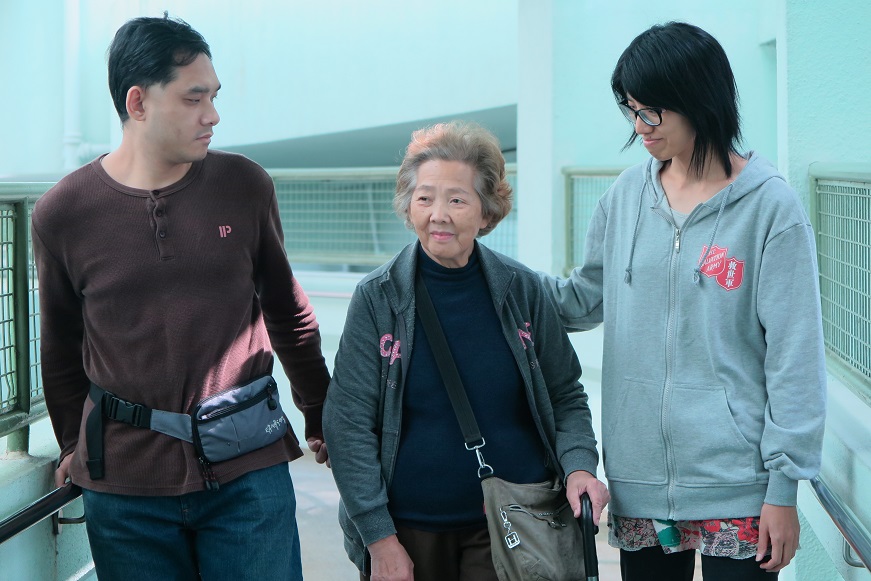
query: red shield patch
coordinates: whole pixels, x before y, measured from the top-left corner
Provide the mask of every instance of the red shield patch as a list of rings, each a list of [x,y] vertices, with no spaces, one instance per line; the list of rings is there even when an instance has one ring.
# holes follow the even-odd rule
[[[700,262],[704,256],[704,261],[699,270],[708,277],[717,277],[726,271],[726,256],[729,248],[721,248],[715,244],[705,258],[707,246],[703,246],[702,252],[699,258]]]
[[[725,260],[725,267],[721,273],[716,278],[718,284],[728,291],[735,290],[741,286],[743,279],[745,261],[735,259],[733,256]]]

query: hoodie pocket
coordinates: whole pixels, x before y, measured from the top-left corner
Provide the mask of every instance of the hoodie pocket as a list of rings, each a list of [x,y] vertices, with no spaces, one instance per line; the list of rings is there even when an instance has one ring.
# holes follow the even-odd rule
[[[673,389],[669,422],[675,461],[676,481],[679,485],[696,486],[751,483],[756,482],[756,464],[760,454],[759,450],[751,445],[738,429],[728,403],[723,385],[698,385],[676,384]]]
[[[661,418],[662,400],[662,384],[640,380],[623,379],[621,389],[615,408],[608,410],[607,416],[602,417],[604,422],[603,454],[606,475],[609,480],[658,484],[664,484],[666,480],[666,470]]]

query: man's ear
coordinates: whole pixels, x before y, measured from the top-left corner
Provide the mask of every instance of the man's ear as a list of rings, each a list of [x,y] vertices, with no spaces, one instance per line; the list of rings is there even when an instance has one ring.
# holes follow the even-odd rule
[[[132,86],[128,91],[126,97],[126,109],[131,119],[141,121],[145,119],[145,110],[143,102],[145,95],[145,89],[140,86]]]

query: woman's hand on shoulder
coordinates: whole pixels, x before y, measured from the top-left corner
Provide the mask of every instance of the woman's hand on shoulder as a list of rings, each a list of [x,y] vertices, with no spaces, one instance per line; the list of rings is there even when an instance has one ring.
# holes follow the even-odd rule
[[[586,471],[579,470],[573,472],[568,476],[566,484],[566,495],[574,514],[575,518],[581,517],[581,496],[585,491],[589,496],[591,501],[593,512],[593,523],[598,526],[602,511],[610,499],[610,495],[605,484],[600,481],[593,475]]]
[[[413,581],[413,563],[404,548],[399,542],[396,535],[392,535],[373,543],[367,547],[371,557],[371,581]]]

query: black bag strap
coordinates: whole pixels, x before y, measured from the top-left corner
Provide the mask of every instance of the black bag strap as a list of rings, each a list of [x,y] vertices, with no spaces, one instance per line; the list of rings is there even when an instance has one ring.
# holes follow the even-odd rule
[[[140,428],[153,430],[193,444],[193,430],[191,415],[153,409],[141,404],[125,400],[91,382],[89,396],[94,405],[86,421],[86,439],[88,451],[87,464],[92,481],[103,478],[104,473],[103,444],[104,434],[103,427],[105,418],[131,425]]]
[[[485,463],[481,451],[485,444],[452,355],[429,294],[421,274],[418,268],[415,283],[416,306],[426,335],[429,342],[454,411],[463,434],[466,449],[475,452],[479,463],[478,476],[483,479],[493,475],[493,468]]]
[[[103,479],[104,475],[103,442],[103,426],[102,397],[105,392],[101,393],[93,388],[97,387],[92,384],[90,390],[89,395],[92,400],[94,405],[86,421],[86,439],[88,451],[88,459],[86,462],[91,480]]]
[[[152,410],[146,406],[124,400],[104,390],[95,384],[91,383],[89,391],[89,396],[94,405],[86,421],[86,439],[88,451],[88,459],[86,463],[92,480],[102,479],[104,475],[103,442],[103,418],[105,417],[141,428],[151,429]]]

